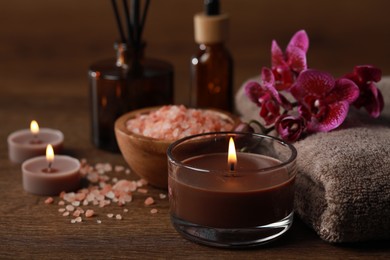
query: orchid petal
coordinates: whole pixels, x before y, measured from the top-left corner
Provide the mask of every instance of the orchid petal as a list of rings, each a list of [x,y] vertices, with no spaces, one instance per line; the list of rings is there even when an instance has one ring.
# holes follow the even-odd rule
[[[286,90],[290,88],[294,81],[294,76],[290,68],[286,65],[284,66],[282,66],[274,67],[273,70],[272,69],[275,79],[275,88],[278,90]]]
[[[281,66],[286,64],[284,57],[284,55],[281,49],[275,40],[272,41],[271,51],[272,67]]]
[[[293,84],[291,88],[289,90],[290,92],[296,100],[301,101],[303,100],[306,93],[304,89],[299,85],[296,83],[294,84]]]
[[[308,94],[320,97],[326,96],[332,89],[335,85],[335,81],[331,74],[325,72],[309,69],[300,73],[297,79],[296,83],[297,87],[301,88]]]
[[[373,66],[369,65],[363,65],[361,66],[355,66],[354,71],[357,75],[358,74],[363,82],[361,83],[365,83],[371,81],[378,82],[381,80],[382,74],[381,70]]]
[[[283,139],[287,141],[293,142],[297,140],[301,137],[304,132],[306,127],[306,123],[304,118],[300,116],[294,116],[288,115],[286,114],[279,117],[275,123],[275,128],[276,130],[282,138]]]
[[[267,126],[268,125],[273,124],[277,118],[280,114],[279,110],[280,108],[278,104],[271,100],[267,102],[264,102],[261,106],[260,116],[265,120]]]
[[[275,80],[274,76],[272,72],[269,68],[265,67],[263,67],[261,73],[261,78],[264,86],[269,86],[269,85],[273,86],[275,82]]]
[[[290,48],[295,47],[299,48],[300,49],[305,53],[306,53],[309,47],[309,39],[307,34],[305,30],[300,30],[293,35],[287,47],[287,53],[291,52],[290,51]]]
[[[369,85],[372,95],[370,95],[370,101],[365,106],[366,109],[370,115],[370,116],[375,118],[379,117],[380,114],[384,107],[384,100],[382,95],[379,89],[373,83]]]
[[[344,102],[339,102],[331,104],[329,104],[328,111],[328,113],[323,117],[321,121],[314,121],[309,123],[308,126],[308,130],[315,132],[327,132],[332,130],[336,128],[341,125],[344,121],[347,115],[349,109],[349,105],[346,101]]]
[[[306,69],[307,69],[306,52],[301,49],[296,47],[292,47],[288,53],[288,63],[293,71],[298,72],[298,73]]]
[[[263,91],[261,86],[258,82],[254,81],[248,81],[244,87],[244,90],[246,95],[253,103],[258,104],[259,104],[259,99]]]
[[[263,67],[261,75],[263,83],[263,85],[267,90],[271,92],[272,96],[279,102],[277,103],[282,103],[282,101],[279,96],[279,93],[274,86],[275,82],[274,74],[273,73],[269,68]]]
[[[350,104],[356,100],[358,98],[359,94],[359,88],[354,82],[350,80],[345,78],[341,78],[341,79],[336,80],[335,85],[330,94],[325,99],[327,103],[330,103],[340,101],[346,101],[350,103]]]

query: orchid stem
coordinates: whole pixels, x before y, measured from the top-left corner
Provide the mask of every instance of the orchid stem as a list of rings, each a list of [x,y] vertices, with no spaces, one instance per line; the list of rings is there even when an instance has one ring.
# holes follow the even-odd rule
[[[252,121],[249,121],[248,125],[249,123],[249,125],[253,123],[253,124],[257,125],[260,129],[262,134],[267,134],[273,130],[274,128],[274,126],[273,126],[269,128],[264,127],[261,123],[255,120],[250,120]]]

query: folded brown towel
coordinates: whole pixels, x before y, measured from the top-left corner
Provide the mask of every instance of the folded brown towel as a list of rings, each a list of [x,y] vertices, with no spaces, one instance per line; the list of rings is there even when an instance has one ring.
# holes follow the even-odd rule
[[[370,119],[365,111],[350,111],[350,115],[341,128],[328,133],[319,133],[308,137],[294,144],[298,151],[298,173],[296,181],[295,211],[303,221],[313,228],[323,240],[330,242],[352,242],[383,239],[390,239],[390,78],[384,78],[379,85],[385,100],[385,109],[379,119]],[[236,106],[238,111],[248,119],[258,118],[258,109],[247,100],[241,88],[236,97]]]

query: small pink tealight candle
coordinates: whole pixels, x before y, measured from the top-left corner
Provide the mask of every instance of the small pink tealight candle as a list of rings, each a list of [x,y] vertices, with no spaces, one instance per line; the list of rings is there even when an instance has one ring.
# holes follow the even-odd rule
[[[70,192],[68,191],[73,191],[79,188],[81,178],[80,171],[80,164],[79,160],[68,156],[58,155],[54,155],[53,147],[48,144],[46,151],[46,156],[40,156],[26,160],[22,165],[23,181],[23,187],[27,192],[39,195],[58,195],[63,191]]]
[[[53,146],[55,152],[58,153],[60,152],[63,146],[64,137],[62,132],[54,129],[46,128],[42,128],[40,129],[38,124],[34,119],[30,125],[30,129],[25,129],[14,132],[9,135],[7,140],[8,142],[9,157],[11,161],[17,163],[21,163],[27,159],[37,156],[41,155],[45,155],[45,150],[47,145],[50,144]]]

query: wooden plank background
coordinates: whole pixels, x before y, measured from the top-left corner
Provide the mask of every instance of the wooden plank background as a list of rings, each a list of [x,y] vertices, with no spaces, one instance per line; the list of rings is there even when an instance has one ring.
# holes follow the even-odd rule
[[[276,39],[284,49],[293,33],[301,29],[307,30],[310,38],[310,48],[308,54],[308,63],[310,67],[329,71],[335,76],[339,76],[351,70],[355,64],[373,64],[383,69],[384,74],[390,74],[390,66],[388,60],[390,56],[390,20],[389,16],[390,4],[387,0],[365,0],[293,1],[281,0],[265,1],[243,0],[222,0],[222,9],[231,14],[230,38],[228,46],[234,56],[235,64],[235,85],[237,89],[245,79],[258,74],[262,66],[269,66],[271,40]],[[0,73],[3,83],[2,89],[10,87],[23,92],[31,90],[19,85],[17,81],[19,77],[41,83],[50,79],[72,82],[66,90],[86,88],[86,71],[92,62],[114,55],[112,46],[118,35],[109,1],[75,0],[62,1],[38,0],[34,1],[22,0],[0,1]],[[175,68],[176,102],[188,104],[189,60],[196,47],[193,38],[193,14],[202,10],[202,0],[154,0],[151,4],[144,35],[147,42],[146,55],[171,61]]]

